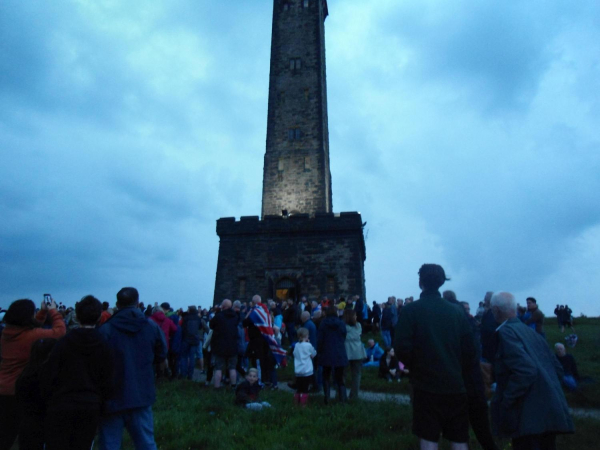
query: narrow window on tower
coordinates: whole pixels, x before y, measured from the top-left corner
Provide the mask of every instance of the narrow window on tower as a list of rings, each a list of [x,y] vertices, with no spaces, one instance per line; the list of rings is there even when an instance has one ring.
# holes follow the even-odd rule
[[[288,130],[288,139],[289,141],[300,140],[302,137],[302,133],[300,129],[298,128],[291,128],[289,129]]]
[[[279,181],[283,181],[284,165],[284,163],[283,158],[279,158],[278,163],[278,167],[277,180]]]
[[[304,159],[304,169],[305,171],[309,171],[311,168],[311,163],[310,156],[305,156]]]
[[[304,89],[304,94],[305,100],[309,100],[310,96],[310,90],[307,88]]]
[[[290,9],[290,3],[286,1],[282,2],[282,10],[285,11],[289,11]]]
[[[301,58],[294,58],[290,59],[290,70],[294,71],[296,70],[300,70],[301,68]]]
[[[308,0],[302,0],[302,7],[305,8],[309,8],[310,6],[310,1]]]
[[[327,279],[327,285],[326,289],[328,294],[332,294],[335,293],[335,280],[334,276],[328,276]]]

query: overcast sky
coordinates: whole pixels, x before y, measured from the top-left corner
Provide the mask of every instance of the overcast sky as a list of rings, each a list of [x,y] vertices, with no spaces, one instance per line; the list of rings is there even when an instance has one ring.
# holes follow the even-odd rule
[[[389,295],[418,297],[417,272],[422,263],[441,263],[452,280],[445,285],[474,308],[488,290],[509,290],[521,301],[532,295],[550,316],[556,303],[568,303],[576,314],[600,315],[600,3],[596,0],[537,1],[330,0],[326,32],[330,140],[334,211],[360,211],[367,222],[366,299],[382,301]],[[39,301],[45,291],[69,305],[89,293],[112,303],[121,286],[137,286],[143,302],[167,301],[176,306],[212,303],[219,243],[215,230],[218,217],[260,215],[263,155],[265,150],[272,0],[78,0],[66,1],[2,0],[0,10],[0,307],[25,296]]]

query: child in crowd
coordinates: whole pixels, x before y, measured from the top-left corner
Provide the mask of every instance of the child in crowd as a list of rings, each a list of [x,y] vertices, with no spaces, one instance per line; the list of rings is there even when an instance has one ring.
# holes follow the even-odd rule
[[[272,407],[268,402],[259,402],[258,398],[261,388],[258,382],[258,371],[255,367],[248,370],[245,381],[239,384],[236,389],[236,394],[235,403],[248,409],[255,410],[260,410],[266,407]]]
[[[390,347],[384,353],[380,361],[379,370],[379,377],[384,378],[391,382],[395,379],[399,383],[401,380],[401,375],[409,373],[408,369],[405,369],[404,365],[399,361],[395,355],[394,349]]]
[[[312,360],[316,355],[316,351],[313,346],[309,343],[309,331],[305,328],[300,328],[297,333],[298,340],[293,351],[296,380],[297,391],[294,397],[295,403],[306,407],[308,400],[308,390],[313,378],[313,367]]]

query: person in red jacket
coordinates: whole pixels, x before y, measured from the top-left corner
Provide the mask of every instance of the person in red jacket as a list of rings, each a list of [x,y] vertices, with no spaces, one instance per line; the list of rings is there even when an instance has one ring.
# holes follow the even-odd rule
[[[57,309],[55,301],[52,299],[49,305],[42,303],[40,311],[35,315],[35,304],[30,299],[23,299],[12,302],[4,318],[6,326],[2,333],[1,344],[2,359],[0,363],[0,450],[10,449],[18,434],[20,421],[15,393],[15,382],[29,361],[31,347],[34,342],[40,339],[52,338],[57,339],[65,335],[66,331],[65,323]],[[48,315],[52,325],[52,329],[42,329],[41,324],[45,322]]]
[[[164,310],[160,306],[156,306],[153,310],[153,314],[149,317],[159,326],[165,337],[167,349],[167,353],[169,351],[170,341],[171,337],[177,332],[177,327],[174,322],[165,315]],[[167,360],[157,363],[157,372],[158,376],[164,375],[166,371]],[[176,368],[172,367],[169,369],[173,370]]]

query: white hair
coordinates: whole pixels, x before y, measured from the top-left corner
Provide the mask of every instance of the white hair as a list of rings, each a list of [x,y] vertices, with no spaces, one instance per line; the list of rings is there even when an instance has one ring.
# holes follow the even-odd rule
[[[555,350],[557,348],[563,348],[564,350],[565,346],[561,343],[556,343],[554,346]]]
[[[503,313],[509,313],[516,312],[517,307],[516,302],[514,295],[508,292],[499,292],[492,295],[491,302],[491,307],[495,306],[499,308]]]

